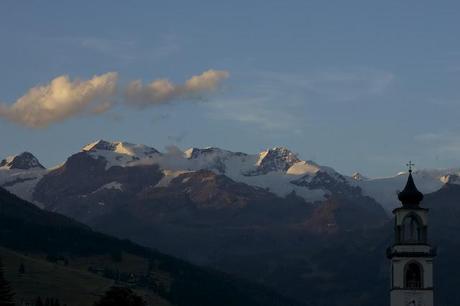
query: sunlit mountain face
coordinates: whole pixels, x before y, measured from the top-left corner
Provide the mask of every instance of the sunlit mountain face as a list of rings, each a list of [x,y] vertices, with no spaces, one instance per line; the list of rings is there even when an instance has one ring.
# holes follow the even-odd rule
[[[83,147],[81,151],[69,157],[67,161],[50,169],[45,169],[30,152],[4,158],[0,164],[0,183],[6,188],[24,198],[40,204],[39,194],[34,198],[35,186],[45,174],[56,177],[57,173],[80,170],[91,168],[82,161],[81,168],[77,160],[85,160],[89,163],[95,163],[105,169],[98,174],[107,176],[107,172],[120,171],[134,171],[150,167],[157,169],[157,180],[147,181],[152,188],[168,187],[172,180],[182,175],[202,170],[208,170],[217,175],[222,175],[234,181],[256,188],[261,188],[281,198],[294,194],[309,203],[318,203],[326,201],[334,194],[351,194],[355,193],[372,198],[388,212],[399,204],[395,195],[407,179],[407,172],[402,172],[392,177],[378,178],[368,178],[359,173],[348,176],[341,174],[330,167],[320,165],[312,161],[303,160],[296,154],[284,147],[276,147],[254,154],[235,152],[214,147],[204,148],[191,148],[181,152],[179,149],[162,152],[152,147],[124,142],[113,142],[99,140]],[[421,191],[427,193],[439,190],[445,183],[456,184],[460,173],[458,168],[438,170],[424,170],[414,171],[413,175]],[[107,179],[100,179],[95,183],[79,183],[88,185],[87,193],[104,190],[123,191],[123,183],[116,181],[107,181]],[[133,181],[130,185],[137,185]]]
[[[267,203],[265,209],[271,205],[281,213],[279,220],[271,220],[276,223],[283,222],[281,216],[293,214],[290,210],[284,208],[282,203],[294,200],[302,205],[307,213],[298,214],[295,221],[287,221],[286,225],[307,227],[315,231],[334,231],[341,229],[365,227],[378,225],[386,219],[384,211],[376,201],[366,196],[353,178],[342,175],[329,167],[321,166],[312,161],[304,161],[286,148],[277,147],[263,151],[258,154],[249,154],[214,148],[197,149],[193,148],[183,151],[161,152],[151,147],[123,142],[111,142],[100,140],[83,147],[81,151],[71,156],[62,164],[51,169],[37,168],[14,170],[7,167],[3,169],[3,185],[19,195],[50,210],[59,211],[85,221],[122,209],[133,207],[135,202],[147,201],[148,197],[155,197],[159,200],[168,202],[170,197],[182,193],[182,200],[190,201],[203,208],[240,206],[243,210],[251,208],[254,202]],[[335,213],[346,216],[349,210],[340,208],[343,204],[361,213],[373,216],[367,221],[357,225],[350,218],[336,218]],[[156,206],[141,205],[145,209],[160,209]],[[318,224],[312,217],[325,219]],[[221,193],[227,193],[228,197],[223,197]],[[196,197],[200,193],[204,196]]]

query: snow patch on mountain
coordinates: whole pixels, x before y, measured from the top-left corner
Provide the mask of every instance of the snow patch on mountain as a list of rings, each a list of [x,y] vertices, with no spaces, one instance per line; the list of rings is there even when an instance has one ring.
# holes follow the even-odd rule
[[[451,184],[460,185],[460,175],[458,174],[449,174],[441,176],[440,181],[446,184]]]
[[[9,156],[0,161],[0,169],[11,169],[11,165],[13,160],[15,157],[16,156]]]
[[[120,182],[115,181],[108,183],[100,187],[92,193],[96,193],[103,190],[116,190],[123,191],[123,186]]]
[[[29,170],[13,169],[4,168],[0,170],[0,186],[17,195],[28,201],[32,201],[34,189],[39,180],[47,173],[46,169],[37,168]]]
[[[368,180],[368,178],[364,176],[360,173],[358,172],[354,172],[351,177],[354,181],[359,181],[357,182],[361,181]]]
[[[290,175],[302,175],[309,174],[313,175],[317,173],[320,169],[320,167],[316,164],[312,162],[302,161],[301,161],[294,164],[288,169],[286,173]]]
[[[155,186],[156,187],[167,187],[172,180],[182,174],[187,173],[192,171],[182,170],[175,171],[173,170],[164,170],[162,171],[164,176],[161,179]]]
[[[299,196],[303,197],[307,201],[312,202],[324,200],[326,194],[328,194],[327,190],[319,189],[312,189],[292,184],[292,181],[299,177],[299,175],[295,175],[278,172],[270,172],[264,175],[252,176],[243,175],[233,176],[229,176],[236,181],[242,182],[246,184],[263,188],[280,196],[284,197],[294,192]]]
[[[28,201],[33,202],[33,194],[35,187],[38,182],[42,177],[45,174],[43,173],[36,175],[30,173],[26,175],[15,175],[10,177],[6,180],[0,177],[0,186]]]

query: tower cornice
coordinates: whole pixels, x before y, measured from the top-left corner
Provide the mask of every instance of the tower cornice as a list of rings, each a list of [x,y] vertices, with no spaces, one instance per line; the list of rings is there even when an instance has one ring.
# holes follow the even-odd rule
[[[421,206],[415,207],[409,207],[401,206],[403,207],[398,207],[392,210],[393,214],[394,214],[399,211],[429,211],[429,209],[428,208],[420,207]]]

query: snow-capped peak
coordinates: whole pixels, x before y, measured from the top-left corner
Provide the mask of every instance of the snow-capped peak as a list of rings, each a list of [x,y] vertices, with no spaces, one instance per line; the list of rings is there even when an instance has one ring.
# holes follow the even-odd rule
[[[440,181],[444,183],[445,184],[460,184],[460,176],[456,174],[448,174],[440,177]]]
[[[140,144],[134,144],[126,142],[110,142],[103,140],[99,140],[89,144],[83,147],[81,151],[87,152],[106,151],[110,151],[116,153],[132,156],[142,157],[160,153],[156,149]]]
[[[222,149],[215,147],[207,147],[203,149],[193,147],[188,149],[184,152],[185,157],[189,159],[195,159],[204,156],[212,155],[217,154],[224,152]]]
[[[286,148],[282,147],[276,147],[260,152],[256,164],[257,168],[255,171],[251,171],[248,175],[255,175],[266,174],[270,172],[286,171],[295,164],[301,161],[295,154]]]
[[[9,169],[18,169],[22,170],[37,169],[44,169],[44,167],[43,167],[35,156],[29,152],[24,152],[22,153],[14,156],[10,156],[4,159],[0,162],[0,168]]]
[[[275,147],[270,149],[263,151],[259,154],[259,160],[257,161],[257,165],[260,166],[264,164],[264,163],[268,163],[272,161],[277,162],[279,166],[286,167],[287,165],[291,166],[295,163],[299,162],[300,160],[295,153],[292,152],[288,149],[284,147]],[[288,169],[283,169],[286,170]]]
[[[107,161],[106,167],[109,168],[113,166],[126,166],[133,165],[140,162],[146,162],[150,161],[154,158],[161,156],[161,153],[155,149],[141,144],[134,144],[126,142],[111,142],[103,140],[99,140],[83,147],[82,151],[97,159],[102,158]]]
[[[356,181],[360,181],[367,180],[368,178],[364,176],[360,173],[358,172],[354,172],[351,177],[352,179]]]
[[[109,142],[102,139],[96,141],[86,145],[82,148],[82,151],[94,151],[99,150],[114,151],[116,148],[116,144],[119,144],[116,142]]]

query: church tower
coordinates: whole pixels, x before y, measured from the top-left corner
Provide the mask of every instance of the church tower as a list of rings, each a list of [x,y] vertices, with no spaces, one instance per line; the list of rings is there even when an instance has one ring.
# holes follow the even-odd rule
[[[420,207],[420,203],[423,199],[423,195],[416,187],[412,175],[412,168],[413,164],[409,161],[409,176],[404,190],[399,193],[398,197],[403,205],[393,210],[395,217],[394,229],[395,231],[394,245],[387,250],[388,257],[391,261],[391,287],[390,292],[391,302],[391,306],[433,306],[433,260],[436,255],[436,250],[429,245],[427,237],[428,219],[428,209]]]

